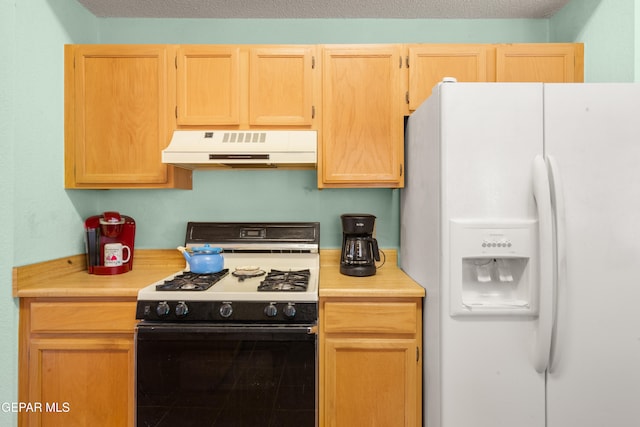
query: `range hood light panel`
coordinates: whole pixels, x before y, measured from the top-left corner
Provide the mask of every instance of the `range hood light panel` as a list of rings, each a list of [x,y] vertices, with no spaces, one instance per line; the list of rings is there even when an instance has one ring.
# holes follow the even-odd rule
[[[314,167],[317,163],[317,132],[309,130],[269,131],[191,130],[176,130],[169,145],[162,153],[162,162],[192,169],[204,168],[217,165],[232,166],[250,166],[262,167],[266,165],[273,167],[278,165],[287,166],[303,166]]]

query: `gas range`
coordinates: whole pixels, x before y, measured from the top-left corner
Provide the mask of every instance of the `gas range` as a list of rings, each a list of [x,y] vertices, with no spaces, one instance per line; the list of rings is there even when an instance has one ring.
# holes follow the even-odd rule
[[[222,248],[224,260],[224,270],[212,274],[198,275],[190,272],[188,262],[185,269],[139,290],[136,318],[149,321],[166,322],[196,322],[307,323],[317,321],[318,282],[319,270],[319,223],[232,223],[188,222],[185,244],[187,250],[205,245]]]

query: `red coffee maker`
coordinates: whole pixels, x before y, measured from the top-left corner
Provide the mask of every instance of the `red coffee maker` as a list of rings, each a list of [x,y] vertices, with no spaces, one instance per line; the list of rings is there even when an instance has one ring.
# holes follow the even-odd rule
[[[100,215],[92,216],[86,219],[85,223],[87,266],[89,274],[106,275],[111,275],[125,273],[131,270],[133,265],[135,230],[135,222],[133,218],[110,210]],[[105,244],[108,250],[105,251]],[[127,256],[123,256],[124,252]]]

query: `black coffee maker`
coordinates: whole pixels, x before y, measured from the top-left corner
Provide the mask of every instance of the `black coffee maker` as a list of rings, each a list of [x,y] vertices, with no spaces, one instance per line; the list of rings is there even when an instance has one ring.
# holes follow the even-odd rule
[[[370,276],[376,274],[376,268],[375,261],[380,261],[380,256],[377,241],[373,236],[375,221],[376,216],[368,214],[341,214],[343,233],[343,237],[340,268],[340,273],[351,276]]]

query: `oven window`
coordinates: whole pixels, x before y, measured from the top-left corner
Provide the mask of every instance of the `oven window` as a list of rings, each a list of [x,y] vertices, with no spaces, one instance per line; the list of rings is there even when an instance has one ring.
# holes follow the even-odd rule
[[[139,327],[136,339],[136,411],[137,427],[191,426],[198,427],[272,427],[314,427],[316,423],[316,341],[316,335],[309,334],[301,327],[299,333],[281,333],[270,328],[243,328],[239,330],[216,327],[189,328],[184,331],[177,325],[151,328],[148,332]]]

